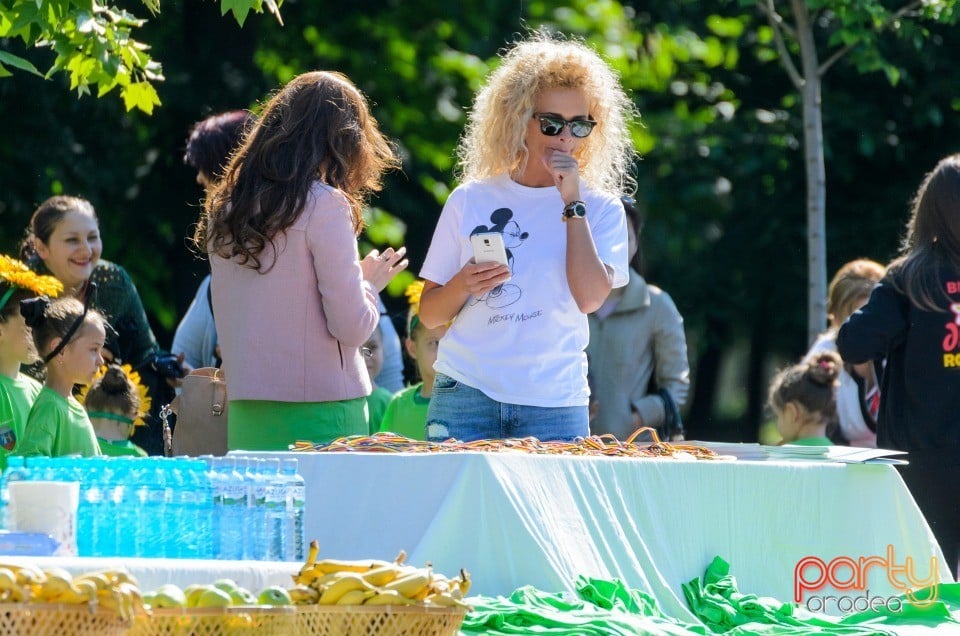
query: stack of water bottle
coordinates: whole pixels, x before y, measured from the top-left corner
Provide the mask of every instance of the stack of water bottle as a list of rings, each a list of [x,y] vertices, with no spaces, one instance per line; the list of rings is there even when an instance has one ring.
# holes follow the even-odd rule
[[[0,480],[0,503],[4,514],[9,500],[8,483],[18,480],[75,481],[80,483],[80,499],[77,514],[77,545],[79,556],[105,556],[290,561],[304,560],[304,527],[305,487],[296,458],[203,457],[199,458],[136,458],[112,457],[80,458],[8,457],[8,465]]]

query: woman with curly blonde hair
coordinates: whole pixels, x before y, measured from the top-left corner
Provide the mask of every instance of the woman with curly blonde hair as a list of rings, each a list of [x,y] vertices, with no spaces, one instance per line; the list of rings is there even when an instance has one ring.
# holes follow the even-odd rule
[[[358,257],[356,238],[362,227],[362,208],[368,196],[380,190],[384,171],[398,165],[395,153],[370,113],[365,98],[345,75],[319,70],[296,77],[272,97],[232,158],[220,182],[205,203],[205,216],[195,235],[196,244],[210,254],[212,302],[229,394],[228,446],[232,449],[283,450],[299,438],[322,442],[346,435],[369,433],[365,400],[372,387],[360,349],[377,325],[380,317],[378,294],[407,264],[404,248]]]
[[[426,437],[434,441],[454,437],[461,440],[533,436],[542,439],[571,439],[589,434],[586,346],[588,338],[587,313],[597,310],[612,289],[628,282],[626,223],[619,197],[631,181],[627,173],[633,157],[628,126],[636,113],[612,69],[591,49],[579,41],[536,32],[507,49],[475,99],[459,149],[461,184],[452,192],[443,209],[420,276],[425,279],[419,319],[428,329],[453,321],[440,344]],[[502,236],[505,264],[474,257],[471,239],[496,244]]]

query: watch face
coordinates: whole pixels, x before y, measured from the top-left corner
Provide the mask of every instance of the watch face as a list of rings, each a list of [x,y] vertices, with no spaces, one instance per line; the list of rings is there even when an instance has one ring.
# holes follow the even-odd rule
[[[564,211],[565,217],[585,217],[586,213],[586,208],[584,204],[580,202],[574,202],[565,207]]]

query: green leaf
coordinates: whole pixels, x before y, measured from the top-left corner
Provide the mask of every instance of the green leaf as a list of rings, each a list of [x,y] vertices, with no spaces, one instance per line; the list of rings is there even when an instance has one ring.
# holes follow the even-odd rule
[[[225,15],[229,12],[233,12],[235,18],[239,25],[242,27],[250,10],[253,8],[256,3],[255,0],[221,0],[221,15]]]
[[[706,23],[707,28],[715,34],[722,37],[735,38],[740,37],[744,30],[745,26],[743,20],[736,18],[727,18],[717,15],[712,15],[707,18]]]
[[[43,77],[43,74],[36,69],[36,67],[27,60],[7,52],[0,50],[0,67],[6,65],[26,71],[38,76]],[[7,71],[4,76],[9,76],[11,72]]]
[[[137,108],[149,115],[152,114],[154,106],[158,106],[161,104],[158,94],[152,85],[147,82],[133,82],[121,89],[121,95],[124,101],[125,106],[128,111]]]

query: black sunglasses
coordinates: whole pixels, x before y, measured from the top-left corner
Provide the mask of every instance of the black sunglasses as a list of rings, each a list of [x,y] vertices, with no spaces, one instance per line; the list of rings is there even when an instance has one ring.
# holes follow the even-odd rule
[[[533,117],[538,119],[541,133],[546,136],[556,136],[561,133],[564,127],[569,125],[571,134],[577,138],[584,138],[590,135],[597,122],[590,119],[584,119],[566,120],[561,117],[552,114],[534,113]]]

